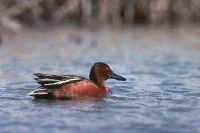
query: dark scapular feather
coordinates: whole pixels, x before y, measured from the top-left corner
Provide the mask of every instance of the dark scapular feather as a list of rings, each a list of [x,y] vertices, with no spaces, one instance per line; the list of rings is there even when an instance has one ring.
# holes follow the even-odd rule
[[[65,84],[76,82],[80,81],[84,79],[86,78],[84,78],[79,76],[69,75],[53,75],[39,73],[33,74],[38,77],[34,79],[44,88],[50,89],[55,88],[57,88]]]

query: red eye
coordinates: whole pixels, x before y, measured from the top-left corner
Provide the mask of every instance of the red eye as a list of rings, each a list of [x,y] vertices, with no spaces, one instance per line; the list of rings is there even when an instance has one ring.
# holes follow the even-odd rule
[[[108,71],[109,71],[109,68],[108,67],[104,68]]]

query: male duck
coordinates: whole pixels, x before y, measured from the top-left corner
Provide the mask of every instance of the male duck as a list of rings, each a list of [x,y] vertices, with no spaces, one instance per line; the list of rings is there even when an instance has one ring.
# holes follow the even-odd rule
[[[104,81],[111,78],[118,80],[124,81],[126,80],[125,78],[114,73],[108,65],[102,62],[97,62],[92,66],[89,77],[90,77],[90,80],[80,76],[70,75],[51,75],[39,73],[33,74],[38,77],[34,79],[41,85],[41,86],[35,90],[29,93],[29,95],[34,97],[37,98],[46,98],[65,99],[79,99],[91,97],[96,98],[103,98],[111,91],[105,86]]]

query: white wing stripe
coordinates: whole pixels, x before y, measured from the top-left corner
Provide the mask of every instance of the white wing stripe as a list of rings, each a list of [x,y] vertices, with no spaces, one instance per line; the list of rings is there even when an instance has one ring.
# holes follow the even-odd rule
[[[71,82],[76,81],[80,81],[82,79],[77,79],[79,78],[75,79],[70,79],[62,81],[61,81],[54,83],[45,84],[45,86],[57,85],[61,85],[62,84]]]
[[[44,95],[49,93],[43,91],[46,91],[48,89],[37,89],[33,91],[28,94],[28,95],[32,96],[37,95]]]
[[[51,79],[45,78],[47,79],[36,79],[39,81],[47,81],[58,82],[60,80]]]

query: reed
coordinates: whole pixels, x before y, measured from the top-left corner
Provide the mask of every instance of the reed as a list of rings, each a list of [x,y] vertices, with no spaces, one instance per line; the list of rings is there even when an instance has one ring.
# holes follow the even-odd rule
[[[130,24],[155,24],[188,23],[188,22],[195,23],[200,23],[200,0],[0,0],[0,25],[6,27],[6,24],[2,24],[5,19],[21,25],[29,25],[29,26],[41,24],[49,24],[68,23],[75,22],[81,24],[115,24],[119,25]]]

